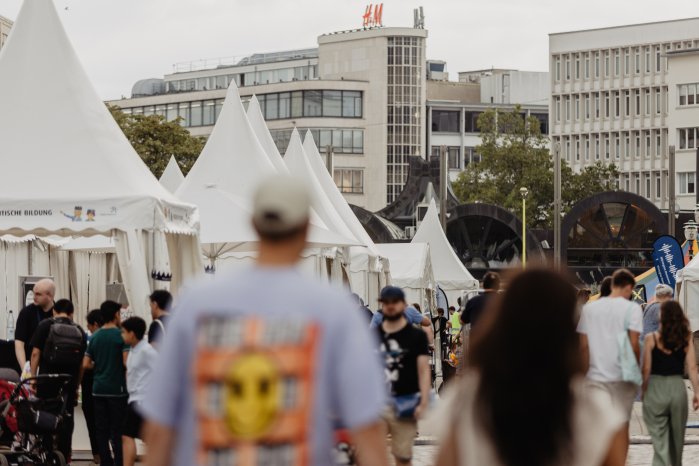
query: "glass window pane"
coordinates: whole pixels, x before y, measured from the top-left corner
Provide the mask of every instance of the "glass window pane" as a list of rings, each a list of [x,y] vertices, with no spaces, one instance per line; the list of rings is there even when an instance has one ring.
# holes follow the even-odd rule
[[[319,150],[321,150],[321,151],[327,146],[332,144],[332,132],[331,130],[327,130],[323,129],[325,130],[320,130],[319,146]]]
[[[190,105],[187,101],[187,103],[180,103],[179,106],[179,116],[181,120],[180,124],[185,127],[191,126],[190,125]]]
[[[278,119],[279,116],[278,111],[278,94],[267,94],[265,101],[265,111],[264,115],[266,120],[271,120]]]
[[[687,128],[687,137],[688,135],[687,148],[691,149],[695,148],[695,132],[693,128],[689,128],[688,130]]]
[[[353,170],[352,183],[352,193],[363,193],[363,171],[359,170]]]
[[[692,84],[688,86],[687,97],[687,105],[691,105],[695,104],[696,84]]]
[[[333,130],[332,144],[334,147],[338,147],[338,148],[342,146],[342,131],[340,130]]]
[[[223,106],[224,99],[218,99],[216,100],[215,109],[215,120],[217,121]]]
[[[158,115],[163,116],[163,118],[166,114],[167,105],[157,105],[155,108],[155,114]]]
[[[176,120],[178,115],[177,112],[177,104],[172,103],[174,104],[168,104],[167,107],[167,119],[168,121],[172,121]]]
[[[352,130],[344,130],[343,133],[343,139],[342,144],[343,152],[350,152],[350,149],[352,145],[353,136],[352,134]]]
[[[152,106],[145,106],[143,110],[145,115],[147,116],[152,115],[155,113],[155,107],[151,105]]]
[[[292,92],[291,97],[291,117],[294,118],[303,116],[303,95],[302,91],[295,91],[297,92]]]
[[[209,126],[215,124],[215,102],[212,100],[208,100],[203,102],[203,125]]]
[[[353,135],[353,152],[356,153],[363,153],[363,134],[362,130],[354,130]]]
[[[341,91],[331,91],[327,90],[322,92],[323,98],[323,116],[330,117],[338,117],[342,116],[342,95]]]
[[[190,120],[191,126],[202,126],[202,109],[201,102],[192,102],[191,105],[191,116],[190,114],[191,122]]]
[[[279,96],[279,118],[281,119],[286,118],[290,118],[291,97],[291,93],[280,93]]]
[[[303,116],[306,117],[321,116],[322,104],[322,93],[319,91],[305,91],[303,95],[304,99],[303,104]]]

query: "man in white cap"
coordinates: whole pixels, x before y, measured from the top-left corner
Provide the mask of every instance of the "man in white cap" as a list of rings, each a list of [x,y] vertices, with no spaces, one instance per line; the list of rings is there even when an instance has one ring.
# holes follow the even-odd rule
[[[182,296],[172,315],[161,354],[143,410],[146,420],[147,464],[151,466],[221,464],[259,464],[324,466],[333,464],[334,430],[339,427],[350,429],[362,465],[388,465],[388,459],[380,417],[385,400],[382,369],[365,321],[348,295],[302,275],[296,267],[304,250],[309,222],[310,198],[303,182],[288,176],[276,176],[261,183],[253,198],[253,224],[260,238],[257,264],[241,273],[216,277],[214,281],[195,286]]]

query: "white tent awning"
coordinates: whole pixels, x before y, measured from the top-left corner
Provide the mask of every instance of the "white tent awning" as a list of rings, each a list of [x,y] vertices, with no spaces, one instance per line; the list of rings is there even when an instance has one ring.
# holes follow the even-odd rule
[[[169,192],[174,193],[184,180],[184,176],[174,156],[171,157],[164,171],[159,180],[162,186],[166,188]]]

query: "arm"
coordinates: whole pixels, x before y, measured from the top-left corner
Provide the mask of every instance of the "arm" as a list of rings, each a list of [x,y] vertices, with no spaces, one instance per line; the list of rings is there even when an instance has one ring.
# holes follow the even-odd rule
[[[428,407],[430,398],[431,376],[429,362],[429,357],[425,355],[420,355],[417,359],[417,364],[419,384],[421,398],[420,403],[415,412],[415,418],[420,419],[424,414]]]
[[[601,466],[624,466],[626,463],[626,457],[628,434],[625,428],[622,428],[614,434],[611,440],[611,443],[605,459]]]
[[[582,364],[583,375],[588,373],[590,366],[590,357],[589,344],[588,339],[586,334],[579,334],[580,345]]]
[[[430,327],[431,325],[431,323],[428,317],[424,316],[423,315],[420,325],[424,327]]]
[[[171,464],[171,455],[174,448],[175,431],[167,426],[151,421],[147,421],[144,429],[145,437],[148,447],[148,454],[146,457],[146,466],[167,466]]]
[[[356,446],[359,459],[359,464],[363,466],[389,466],[387,453],[386,436],[384,425],[382,421],[378,421],[367,426],[352,430],[351,436],[353,442]]]
[[[689,343],[687,348],[686,365],[687,372],[689,376],[689,379],[692,384],[694,394],[693,395],[693,407],[695,411],[699,409],[699,377],[697,369],[697,364],[693,339],[693,337],[690,333],[689,339]]]
[[[20,371],[22,371],[27,361],[25,352],[24,341],[19,340],[15,340],[14,342],[16,359],[20,367]]]
[[[456,439],[456,429],[450,427],[448,436],[442,445],[440,446],[436,464],[442,466],[459,466],[458,445]]]
[[[640,333],[629,329],[628,333],[631,344],[637,361],[640,365],[641,358],[640,360],[641,353],[640,355]]]
[[[129,351],[123,351],[122,353],[123,363],[124,367],[126,367],[127,359],[128,359]]]
[[[85,355],[83,359],[83,362],[82,366],[84,370],[93,370],[94,368],[94,362],[89,355]]]
[[[644,345],[644,349],[642,371],[643,378],[642,391],[642,397],[646,390],[651,371],[652,359],[652,351],[654,347],[654,343],[653,334],[648,334],[645,338]]]
[[[30,372],[32,377],[36,377],[37,373],[40,360],[41,352],[42,351],[37,348],[33,348],[31,356],[30,367]]]

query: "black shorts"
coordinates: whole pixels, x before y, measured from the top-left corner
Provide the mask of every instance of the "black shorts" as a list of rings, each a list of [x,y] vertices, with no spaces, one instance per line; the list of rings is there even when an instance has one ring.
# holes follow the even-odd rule
[[[141,438],[141,432],[144,422],[143,418],[137,410],[136,407],[136,403],[129,403],[124,419],[122,427],[122,435],[128,437],[136,439],[137,438]]]

